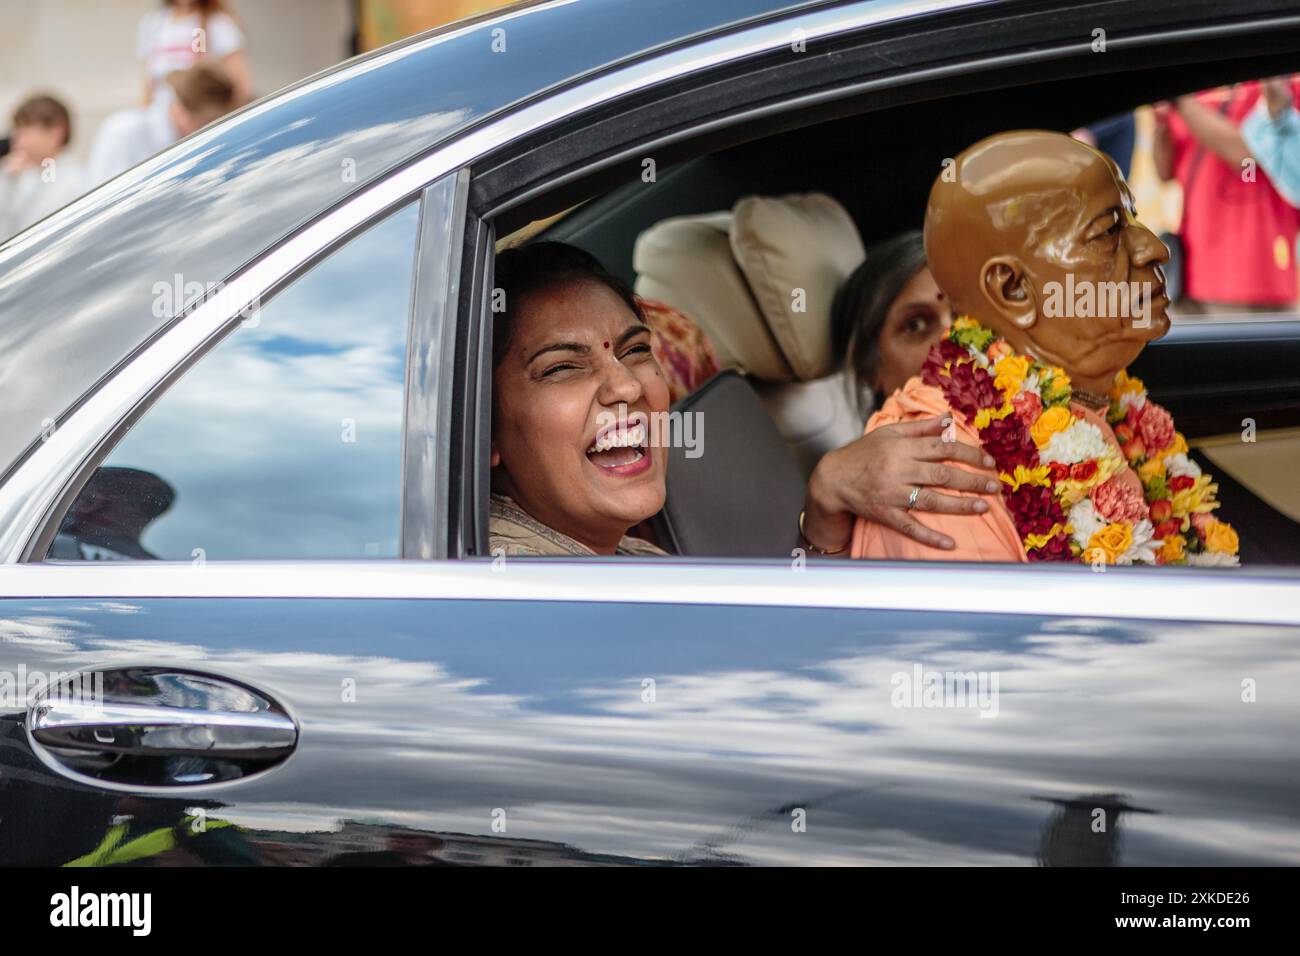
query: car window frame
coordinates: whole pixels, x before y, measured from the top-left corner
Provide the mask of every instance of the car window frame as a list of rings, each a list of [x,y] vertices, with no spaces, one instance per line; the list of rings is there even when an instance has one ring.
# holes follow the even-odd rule
[[[379,184],[351,197],[334,211],[360,211],[358,221],[291,264],[277,279],[252,296],[225,293],[235,282],[191,305],[163,332],[123,366],[148,361],[147,346],[193,322],[203,306],[217,307],[219,326],[168,368],[158,368],[143,394],[81,453],[59,493],[52,497],[24,545],[19,562],[68,566],[83,563],[45,558],[63,518],[90,477],[130,429],[190,369],[241,324],[249,301],[265,306],[335,252],[413,202],[418,204],[418,221],[412,253],[412,287],[407,298],[407,334],[403,364],[402,443],[398,479],[400,487],[399,556],[413,539],[429,551],[424,557],[440,557],[446,554],[445,511],[447,492],[446,428],[439,425],[451,390],[446,368],[452,354],[445,341],[454,333],[462,233],[464,228],[468,174],[460,166],[412,189],[401,190],[395,198]],[[265,252],[250,268],[282,253],[301,232]],[[160,564],[148,559],[122,559],[103,564]],[[429,358],[416,366],[412,359],[416,349]],[[267,557],[273,561],[296,562],[304,559]],[[408,481],[420,481],[408,496]],[[94,394],[84,404],[91,405],[97,400]]]

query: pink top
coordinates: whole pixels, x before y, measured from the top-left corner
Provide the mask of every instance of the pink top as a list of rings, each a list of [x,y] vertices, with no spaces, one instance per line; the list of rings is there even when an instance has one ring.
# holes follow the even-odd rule
[[[975,515],[919,514],[918,519],[927,526],[950,537],[956,544],[955,550],[945,550],[924,545],[891,528],[860,518],[856,522],[851,542],[851,557],[863,559],[984,561],[989,562],[1028,562],[1009,510],[998,493],[979,495],[990,505],[987,512]],[[952,411],[940,388],[924,384],[919,376],[914,376],[887,400],[868,422],[866,428],[868,433],[884,425],[930,417],[952,415],[956,438],[963,443],[980,447],[978,433],[961,412]],[[1076,403],[1072,403],[1071,412],[1098,427],[1105,439],[1118,449],[1119,445],[1104,417]],[[1142,490],[1140,478],[1127,466],[1117,474],[1119,479]],[[945,494],[972,498],[973,493],[943,490]],[[958,464],[961,469],[974,472],[973,468]]]

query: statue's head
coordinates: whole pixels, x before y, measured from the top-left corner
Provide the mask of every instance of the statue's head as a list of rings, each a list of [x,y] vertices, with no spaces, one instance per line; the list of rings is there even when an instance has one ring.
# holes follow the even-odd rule
[[[1007,339],[1018,351],[1031,353],[1041,361],[1063,367],[1078,386],[1104,395],[1118,372],[1128,366],[1147,343],[1164,335],[1169,325],[1163,266],[1169,251],[1157,237],[1136,219],[1133,197],[1117,165],[1106,155],[1063,134],[1027,129],[994,135],[966,149],[939,175],[930,193],[925,222],[925,246],[931,272],[959,314],[968,314]]]

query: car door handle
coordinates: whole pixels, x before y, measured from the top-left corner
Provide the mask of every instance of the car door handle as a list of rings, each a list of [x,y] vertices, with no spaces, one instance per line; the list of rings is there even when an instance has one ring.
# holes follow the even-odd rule
[[[275,761],[288,755],[297,742],[297,727],[287,715],[267,711],[247,712],[218,711],[146,704],[46,699],[32,710],[31,735],[44,746],[65,750],[146,757],[188,756],[237,759],[243,761]]]

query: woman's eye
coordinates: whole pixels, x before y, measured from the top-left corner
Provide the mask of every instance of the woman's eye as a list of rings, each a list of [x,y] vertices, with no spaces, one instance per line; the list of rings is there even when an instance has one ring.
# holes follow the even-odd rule
[[[543,379],[551,376],[556,373],[564,371],[579,368],[575,365],[570,363],[562,363],[547,368],[541,375]]]
[[[904,326],[904,331],[909,334],[916,335],[922,335],[927,331],[931,323],[929,317],[924,315],[914,315],[907,319]]]
[[[632,355],[639,354],[647,354],[651,352],[651,346],[647,343],[642,343],[637,345],[632,346],[625,351],[623,357],[625,358]]]

